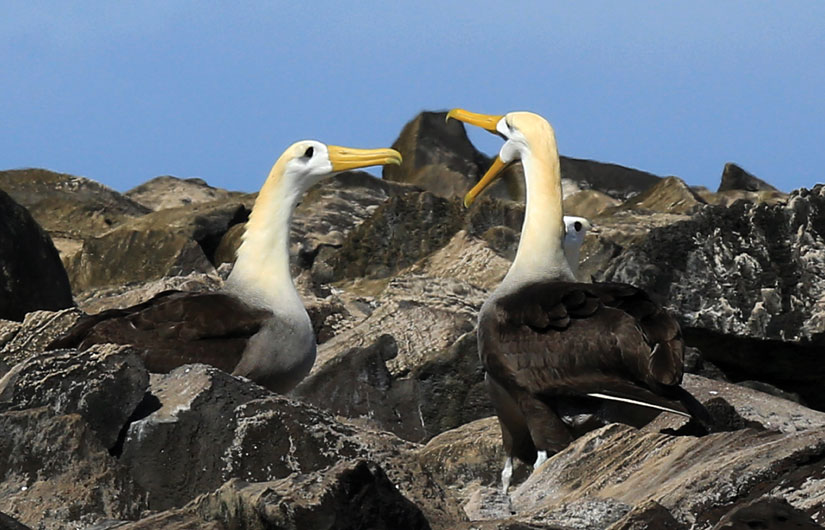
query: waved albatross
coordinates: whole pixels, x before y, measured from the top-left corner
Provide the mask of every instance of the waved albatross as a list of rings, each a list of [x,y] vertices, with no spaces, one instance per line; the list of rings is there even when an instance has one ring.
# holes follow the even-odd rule
[[[578,271],[580,254],[580,250],[587,232],[593,227],[589,220],[583,217],[577,216],[570,216],[564,215],[563,220],[565,231],[563,243],[564,254],[573,275],[577,277]]]
[[[561,451],[573,438],[576,419],[581,413],[597,413],[606,401],[620,405],[606,421],[623,421],[622,411],[647,407],[693,417],[706,426],[710,418],[702,405],[681,387],[684,347],[678,323],[640,289],[621,283],[577,283],[565,256],[560,163],[553,127],[541,116],[527,112],[513,112],[503,116],[491,116],[454,109],[446,116],[484,128],[506,139],[490,169],[464,198],[467,208],[510,162],[522,160],[526,187],[525,215],[517,254],[506,276],[483,305],[479,313],[478,332],[479,355],[486,372],[487,387],[498,416],[507,458],[501,477],[505,494],[512,474],[513,456],[537,468],[547,459],[548,452]]]
[[[99,343],[133,344],[141,347],[143,361],[150,372],[167,372],[185,363],[206,363],[233,374],[246,377],[275,392],[284,393],[295,387],[310,371],[316,358],[316,343],[310,319],[291,278],[289,263],[289,228],[293,210],[306,190],[319,181],[337,172],[383,164],[401,164],[401,155],[393,149],[357,149],[326,145],[317,141],[307,140],[292,144],[276,161],[260,191],[246,225],[234,267],[221,291],[201,293],[168,291],[134,307],[110,310],[81,318],[76,325],[50,345],[49,349],[74,347],[82,350]]]

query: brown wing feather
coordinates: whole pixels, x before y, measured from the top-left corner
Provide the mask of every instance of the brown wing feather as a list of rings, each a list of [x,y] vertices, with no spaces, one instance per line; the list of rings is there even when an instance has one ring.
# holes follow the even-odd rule
[[[528,285],[517,291],[498,300],[482,314],[479,328],[482,360],[490,374],[506,387],[516,387],[532,394],[549,396],[603,391],[612,387],[620,391],[630,381],[659,394],[663,386],[676,384],[681,378],[681,342],[675,322],[638,289],[620,284],[582,284],[567,282],[542,282]],[[653,342],[662,337],[668,338],[664,343]]]
[[[266,310],[251,307],[236,297],[220,292],[198,293],[167,291],[141,304],[124,309],[111,310],[82,318],[73,328],[49,345],[49,349],[72,347],[82,349],[101,343],[131,344],[143,348],[142,356],[148,370],[155,372],[167,372],[181,365],[198,362],[210,364],[226,371],[231,372],[240,359],[248,339],[258,331],[265,320],[272,317],[272,313]]]

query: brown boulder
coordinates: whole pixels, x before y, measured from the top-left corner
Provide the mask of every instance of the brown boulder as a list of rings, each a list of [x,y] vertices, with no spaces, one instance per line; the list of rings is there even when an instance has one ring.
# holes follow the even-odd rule
[[[173,208],[195,204],[211,202],[218,200],[224,201],[228,199],[239,199],[247,194],[239,192],[232,192],[210,186],[201,178],[189,178],[183,179],[171,176],[158,176],[126,192],[124,196],[152,211]]]
[[[478,181],[493,161],[478,151],[469,140],[463,124],[456,120],[446,121],[446,111],[436,112],[422,112],[405,125],[392,147],[402,153],[403,161],[400,166],[384,166],[382,177],[386,180],[412,184],[424,189],[437,196],[446,198],[461,197]],[[490,196],[518,198],[523,185],[517,172],[510,171],[484,193]]]
[[[250,211],[241,203],[232,200],[228,202],[213,202],[157,211],[125,223],[104,235],[85,240],[82,251],[74,256],[67,266],[74,291],[78,293],[88,289],[152,280],[166,276],[183,275],[192,272],[211,272],[214,268],[210,261],[222,237],[232,225],[245,222]]]
[[[31,357],[13,367],[0,381],[0,412],[15,411],[47,406],[59,414],[80,414],[97,435],[103,448],[111,448],[115,446],[121,430],[141,400],[148,385],[149,377],[139,358],[131,347],[107,344],[94,346],[82,352],[68,350],[49,352]]]
[[[0,510],[35,528],[58,530],[70,527],[87,527],[107,519],[135,519],[146,508],[145,495],[134,483],[125,469],[109,453],[83,418],[77,414],[59,415],[46,406],[29,410],[0,412]]]
[[[701,208],[706,202],[680,179],[676,177],[668,177],[661,180],[643,192],[634,196],[612,210],[608,210],[602,213],[608,216],[611,211],[632,210],[638,210],[644,212],[656,212],[678,214],[691,214]]]
[[[101,234],[119,225],[124,221],[147,214],[149,210],[119,193],[105,186],[87,178],[53,172],[48,170],[32,168],[15,170],[0,171],[0,187],[29,210],[40,225],[54,237],[65,237],[75,239]]]
[[[565,197],[563,203],[564,213],[568,215],[581,216],[590,219],[592,219],[603,212],[608,208],[615,207],[621,204],[619,200],[597,190],[583,190]]]
[[[293,474],[280,480],[250,484],[236,479],[231,480],[215,492],[199,497],[183,508],[160,513],[137,522],[117,527],[126,530],[165,528],[169,529],[202,528],[227,530],[237,528],[253,530],[275,528],[287,530],[352,528],[387,529],[429,529],[430,525],[420,510],[400,494],[395,486],[377,464],[365,461],[339,463],[328,469],[308,474]]]
[[[729,162],[725,164],[722,175],[720,184],[717,191],[720,192],[734,190],[739,190],[752,192],[767,191],[778,192],[779,190],[766,182],[756,177],[737,165]]]

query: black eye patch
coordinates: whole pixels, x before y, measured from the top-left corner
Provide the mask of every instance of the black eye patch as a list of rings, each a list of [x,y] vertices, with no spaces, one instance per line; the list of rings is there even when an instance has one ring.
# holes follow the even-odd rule
[[[304,157],[309,158],[310,158],[313,156],[314,152],[314,148],[311,146],[307,148],[304,154]]]
[[[576,232],[577,232],[581,231],[582,227],[582,223],[578,221],[575,221],[574,224],[574,228]]]

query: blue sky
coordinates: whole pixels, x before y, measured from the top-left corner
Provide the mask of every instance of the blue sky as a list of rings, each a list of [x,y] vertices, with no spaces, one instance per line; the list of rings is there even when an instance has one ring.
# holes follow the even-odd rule
[[[159,174],[203,178],[215,186],[254,192],[283,148],[304,137],[359,148],[391,145],[405,123],[420,111],[462,107],[487,114],[528,109],[542,114],[554,125],[562,154],[622,164],[716,189],[725,162],[733,161],[785,191],[825,181],[825,1],[557,2],[249,2],[239,3],[199,1],[81,2],[5,1],[0,6],[0,168],[39,167],[85,176],[124,191]],[[483,151],[495,152],[501,141],[474,130],[471,137]]]

